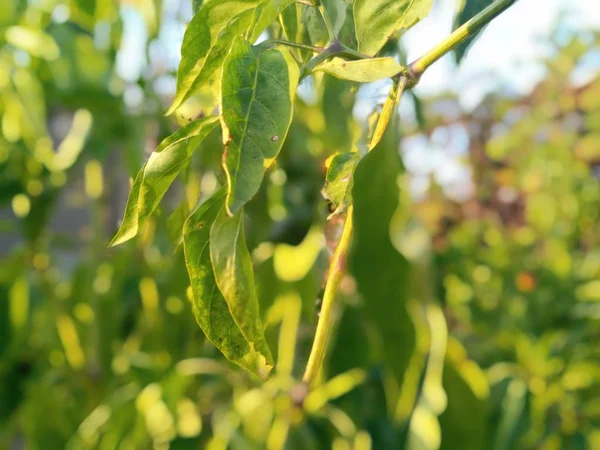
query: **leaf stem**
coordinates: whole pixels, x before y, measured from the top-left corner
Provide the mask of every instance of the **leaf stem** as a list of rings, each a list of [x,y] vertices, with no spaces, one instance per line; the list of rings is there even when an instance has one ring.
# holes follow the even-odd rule
[[[309,51],[315,53],[323,53],[325,49],[323,47],[315,46],[293,42],[284,40],[274,39],[270,39],[261,43],[261,45],[269,46],[280,45],[299,49]]]
[[[333,314],[337,292],[344,274],[345,262],[348,248],[350,243],[353,230],[353,209],[351,205],[347,211],[347,217],[345,222],[340,240],[337,246],[330,264],[329,269],[328,277],[325,288],[322,305],[315,336],[308,362],[302,381],[309,385],[314,383],[320,372],[323,362],[333,319]]]
[[[407,75],[409,79],[408,87],[412,87],[417,84],[420,77],[432,64],[463,42],[472,37],[486,25],[516,2],[518,0],[496,0],[490,5],[453,32],[444,40],[424,55],[411,63],[407,68]]]

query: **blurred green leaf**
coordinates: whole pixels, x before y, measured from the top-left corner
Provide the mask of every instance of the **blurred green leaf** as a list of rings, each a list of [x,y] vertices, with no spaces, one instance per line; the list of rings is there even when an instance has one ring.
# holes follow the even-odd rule
[[[354,173],[352,193],[353,200],[354,240],[348,256],[350,273],[356,278],[357,288],[364,300],[365,313],[372,319],[380,335],[384,361],[394,374],[401,387],[416,343],[415,328],[407,312],[409,272],[410,268],[408,261],[393,245],[390,236],[390,224],[399,204],[398,176],[404,172],[398,151],[398,142],[395,138],[395,126],[390,126],[377,146],[361,159]]]

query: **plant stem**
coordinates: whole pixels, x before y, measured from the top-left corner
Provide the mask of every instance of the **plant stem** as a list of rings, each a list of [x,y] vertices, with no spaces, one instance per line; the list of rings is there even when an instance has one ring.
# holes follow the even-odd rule
[[[407,75],[409,78],[409,87],[413,86],[417,83],[423,72],[444,55],[466,40],[472,37],[479,31],[496,17],[516,2],[518,0],[497,0],[472,18],[453,32],[443,41],[428,52],[410,64],[407,69]]]
[[[385,132],[396,108],[399,103],[408,81],[407,77],[404,75],[394,77],[394,82],[382,109],[381,113],[377,121],[369,147],[369,152],[379,143]]]
[[[325,49],[321,47],[298,43],[293,42],[284,40],[270,39],[263,42],[262,41],[262,45],[268,45],[266,46],[277,45],[281,45],[308,51],[315,53],[323,53]]]
[[[327,344],[333,318],[333,314],[336,294],[344,274],[345,262],[348,248],[350,243],[353,230],[353,209],[351,205],[347,211],[347,217],[345,222],[340,240],[337,246],[330,264],[328,276],[323,297],[323,300],[314,340],[305,372],[302,381],[310,385],[314,383],[318,376],[322,366],[326,351]]]

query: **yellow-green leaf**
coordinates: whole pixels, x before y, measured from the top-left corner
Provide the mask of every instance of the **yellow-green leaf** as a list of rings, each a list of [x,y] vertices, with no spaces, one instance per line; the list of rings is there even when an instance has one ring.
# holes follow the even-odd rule
[[[208,82],[220,69],[227,54],[234,38],[239,35],[247,35],[251,41],[256,40],[269,24],[275,20],[280,12],[290,4],[291,0],[223,0],[204,2],[186,29],[181,49],[182,58],[178,69],[176,94],[172,104],[166,114],[171,114],[202,84]]]
[[[224,206],[218,213],[210,230],[210,257],[217,286],[224,298],[232,318],[253,352],[258,352],[261,356],[260,365],[254,370],[263,375],[267,374],[273,364],[272,356],[264,335],[264,330],[260,316],[255,279],[250,253],[247,247],[243,225],[243,210],[232,217],[228,216]]]
[[[268,371],[265,363],[265,359],[246,339],[235,321],[223,296],[217,286],[210,258],[209,241],[211,227],[223,207],[226,193],[226,189],[222,188],[202,204],[185,222],[183,239],[186,265],[190,279],[192,294],[192,304],[196,319],[209,341],[213,343],[227,358],[240,366],[254,373],[260,374]]]
[[[163,196],[203,139],[218,126],[218,117],[210,116],[205,118],[189,123],[164,140],[151,155],[148,161],[139,171],[132,186],[126,206],[124,219],[117,233],[111,242],[111,246],[117,245],[134,237],[141,229],[148,218],[158,206]]]
[[[266,168],[273,162],[280,150],[285,139],[292,119],[294,99],[299,77],[298,66],[285,49],[254,47],[240,36],[233,44],[230,52],[225,61],[222,80],[221,117],[224,141],[226,146],[223,161],[228,183],[227,210],[230,215],[236,214],[258,191]]]
[[[312,71],[322,71],[338,78],[351,81],[366,83],[392,77],[400,72],[403,68],[393,57],[383,57],[381,58],[366,59],[353,61],[347,61],[340,58],[334,58],[315,67]]]
[[[355,0],[354,5],[354,12],[355,28],[359,51],[368,55],[375,55],[389,39],[400,34],[404,30],[408,29],[429,13],[434,0]]]

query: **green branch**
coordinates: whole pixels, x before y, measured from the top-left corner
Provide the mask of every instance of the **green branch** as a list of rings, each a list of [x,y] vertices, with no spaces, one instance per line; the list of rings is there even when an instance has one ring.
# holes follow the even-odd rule
[[[413,62],[407,68],[407,75],[409,79],[409,87],[415,86],[422,74],[435,62],[463,42],[472,37],[495,18],[516,2],[518,0],[497,0],[453,32],[443,41],[424,55]]]
[[[339,286],[344,275],[345,261],[353,230],[353,220],[352,205],[347,210],[347,216],[340,240],[337,246],[330,264],[329,270],[320,313],[315,336],[306,369],[302,381],[309,385],[314,383],[320,372],[325,355],[330,331],[333,320],[333,315],[336,296]]]

